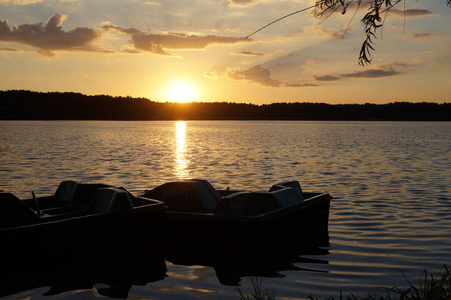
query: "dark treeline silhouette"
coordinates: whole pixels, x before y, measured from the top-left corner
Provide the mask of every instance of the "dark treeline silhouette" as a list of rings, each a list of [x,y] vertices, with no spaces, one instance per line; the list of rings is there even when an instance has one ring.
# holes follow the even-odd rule
[[[104,95],[89,96],[78,93],[69,92],[65,93],[53,92],[45,93],[20,90],[12,90],[8,91],[0,91],[0,119],[5,120],[340,120],[428,120],[451,121],[451,103],[419,103],[397,102],[385,104],[336,104],[314,103],[277,103],[261,105],[224,102],[165,103],[151,101],[145,98],[115,97]]]

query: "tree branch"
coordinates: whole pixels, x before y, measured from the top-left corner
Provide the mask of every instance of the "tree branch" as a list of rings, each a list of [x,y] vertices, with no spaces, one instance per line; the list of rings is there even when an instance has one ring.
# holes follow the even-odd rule
[[[382,30],[386,16],[390,10],[401,2],[407,0],[370,0],[370,6],[367,13],[365,15],[361,20],[364,26],[364,30],[366,37],[363,43],[359,54],[358,63],[363,66],[367,64],[371,64],[372,59],[371,55],[371,51],[375,50],[374,45],[375,43],[373,39],[377,38],[376,33],[379,28]],[[346,2],[346,0],[317,0],[315,4],[311,6],[286,15],[269,23],[253,32],[244,38],[249,38],[260,31],[273,24],[293,15],[313,9],[313,13],[315,17],[323,17],[327,11],[331,11],[327,18],[337,10],[340,8],[342,9],[342,15],[346,14],[348,6],[353,0]],[[358,4],[355,12],[352,18],[353,18],[361,6],[362,0],[357,0]],[[446,0],[447,5],[451,7],[451,0]],[[381,19],[381,14],[385,13],[385,17]]]

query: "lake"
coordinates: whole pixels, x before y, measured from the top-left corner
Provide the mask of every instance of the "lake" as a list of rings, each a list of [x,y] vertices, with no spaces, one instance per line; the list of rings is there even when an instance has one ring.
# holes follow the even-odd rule
[[[200,262],[188,263],[166,260],[167,271],[164,279],[132,286],[128,294],[130,299],[240,299],[236,287],[220,283],[221,274],[234,271],[242,291],[246,293],[251,289],[252,266],[262,268],[262,287],[275,290],[279,299],[301,299],[311,295],[320,299],[330,296],[338,298],[341,290],[345,296],[352,292],[362,296],[370,292],[385,295],[387,291],[380,287],[408,286],[407,279],[416,285],[423,269],[436,274],[443,264],[451,265],[451,122],[358,122],[248,121],[127,122],[109,121],[0,121],[0,189],[28,199],[32,190],[39,196],[52,194],[61,181],[70,179],[85,182],[98,182],[123,186],[136,195],[165,182],[187,178],[207,179],[217,188],[265,190],[277,182],[298,179],[305,191],[328,192],[334,197],[331,203],[329,226],[330,245],[309,253],[300,253],[296,257],[236,260],[249,268],[248,272],[238,272],[240,266],[218,266]],[[87,299],[101,297],[97,290],[105,285],[100,282],[91,288],[64,292],[54,298]],[[10,295],[7,299],[44,298],[49,286]]]

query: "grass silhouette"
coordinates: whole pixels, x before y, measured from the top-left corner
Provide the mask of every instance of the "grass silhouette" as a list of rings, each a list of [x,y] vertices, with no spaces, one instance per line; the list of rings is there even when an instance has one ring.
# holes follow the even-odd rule
[[[338,299],[331,297],[324,299],[327,300],[391,300],[397,299],[402,300],[451,300],[451,270],[444,264],[436,275],[430,274],[425,270],[422,273],[419,278],[418,286],[414,286],[401,271],[409,286],[407,289],[402,289],[398,287],[382,287],[388,291],[385,296],[369,293],[363,296],[360,296],[352,293],[347,296],[344,296],[341,291]],[[274,288],[270,291],[262,286],[262,279],[257,277],[250,277],[252,288],[249,294],[244,294],[240,288],[237,288],[240,296],[240,300],[248,300],[252,299],[257,300],[276,300],[276,293]],[[320,300],[310,295],[306,299],[315,300]]]

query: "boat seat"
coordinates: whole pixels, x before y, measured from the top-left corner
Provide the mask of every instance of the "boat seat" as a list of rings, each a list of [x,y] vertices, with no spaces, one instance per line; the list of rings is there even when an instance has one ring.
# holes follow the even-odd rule
[[[270,193],[261,192],[238,192],[225,197],[221,201],[217,208],[216,213],[222,213],[235,215],[242,216],[254,216],[262,214],[279,208],[280,204],[278,203],[276,198]]]
[[[219,204],[216,213],[221,214],[229,214],[243,216],[254,216],[258,215],[287,206],[302,202],[303,200],[302,196],[291,187],[284,187],[274,191],[268,192],[240,192],[232,194],[223,198]]]
[[[283,188],[289,187],[293,188],[299,195],[302,195],[302,189],[300,185],[299,181],[288,181],[284,182],[278,183],[272,186],[269,190],[269,192],[275,191],[281,189],[285,189]]]
[[[90,213],[97,214],[130,210],[134,209],[132,203],[128,193],[124,190],[115,188],[99,188],[96,193],[89,208]]]
[[[73,181],[62,181],[58,187],[53,198],[54,198],[54,202],[58,205],[56,206],[61,206],[70,205],[75,191],[78,184],[77,182]]]
[[[77,185],[70,202],[70,205],[81,208],[86,209],[88,209],[96,193],[99,189],[104,188],[112,187],[113,186],[102,184],[81,183]]]
[[[270,192],[277,200],[280,205],[283,206],[287,206],[298,203],[304,201],[304,200],[303,196],[299,193],[299,191],[294,188],[289,187],[286,187]]]
[[[145,192],[144,197],[163,201],[169,210],[173,211],[194,212],[200,213],[205,212],[211,212],[215,211],[221,198],[221,196],[218,191],[213,188],[206,180],[188,180],[184,181],[167,183]]]
[[[88,210],[88,209],[95,194],[99,188],[111,187],[110,185],[100,184],[92,184],[78,183],[74,181],[62,181],[59,186],[53,197],[46,197],[38,198],[40,208],[43,213],[51,215],[55,215],[64,214]],[[33,208],[36,209],[34,202],[26,200],[28,205]]]
[[[38,222],[38,216],[33,212],[31,208],[11,193],[4,192],[0,192],[0,228],[11,227],[32,224]]]

